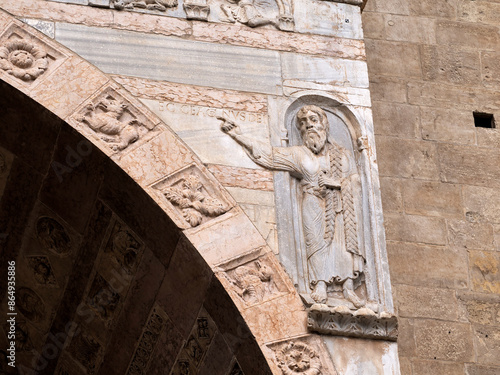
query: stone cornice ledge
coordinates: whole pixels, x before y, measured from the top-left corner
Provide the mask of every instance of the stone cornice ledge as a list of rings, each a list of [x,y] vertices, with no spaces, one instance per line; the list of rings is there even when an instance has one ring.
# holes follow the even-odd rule
[[[393,341],[397,341],[398,333],[398,321],[396,316],[385,312],[378,314],[367,308],[363,308],[353,312],[346,307],[341,306],[337,307],[330,307],[326,305],[314,304],[309,308],[307,325],[309,330],[319,333],[340,336],[345,336]]]

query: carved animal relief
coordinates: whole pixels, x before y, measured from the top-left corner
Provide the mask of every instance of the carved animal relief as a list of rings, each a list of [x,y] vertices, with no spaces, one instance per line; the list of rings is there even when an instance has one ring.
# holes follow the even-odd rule
[[[216,217],[228,211],[221,201],[211,196],[206,189],[200,178],[197,174],[190,173],[162,191],[167,200],[180,210],[185,220],[193,227],[200,225],[206,218]]]
[[[228,1],[220,5],[221,10],[225,16],[222,20],[226,22],[246,24],[251,27],[254,27],[268,25],[272,25],[278,28],[279,26],[279,13],[277,3],[273,0],[226,0]]]
[[[226,277],[229,281],[240,298],[248,305],[250,305],[261,302],[276,294],[278,291],[275,284],[274,277],[274,271],[268,266],[257,261],[247,265],[243,265],[227,273]]]
[[[0,47],[0,68],[15,77],[24,81],[33,81],[45,72],[48,67],[48,63],[47,54],[43,48],[34,44],[33,42],[21,39],[19,40],[10,40],[3,43]]]
[[[107,143],[110,148],[115,151],[120,151],[126,148],[130,144],[139,140],[139,129],[142,125],[135,117],[130,115],[127,104],[123,101],[116,99],[111,96],[107,96],[96,102],[88,104],[77,119],[81,123],[86,125],[99,135],[100,139]]]

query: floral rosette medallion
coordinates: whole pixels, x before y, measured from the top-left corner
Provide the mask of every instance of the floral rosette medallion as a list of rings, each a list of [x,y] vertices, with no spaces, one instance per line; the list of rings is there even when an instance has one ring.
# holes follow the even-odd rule
[[[48,66],[47,54],[41,49],[28,41],[22,40],[18,40],[14,41],[9,41],[0,47],[0,68],[15,77],[24,81],[32,81],[34,80],[44,73]]]
[[[297,374],[312,375],[321,375],[321,363],[320,359],[315,351],[307,345],[302,343],[297,343],[291,342],[276,352],[276,356],[279,367],[284,375],[293,375]]]

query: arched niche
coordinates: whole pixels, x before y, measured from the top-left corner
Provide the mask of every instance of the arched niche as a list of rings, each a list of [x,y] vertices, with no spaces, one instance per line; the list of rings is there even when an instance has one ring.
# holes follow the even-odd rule
[[[276,115],[271,121],[271,136],[274,146],[295,146],[303,144],[297,124],[297,114],[302,107],[312,105],[320,107],[326,114],[330,127],[328,138],[330,143],[339,145],[347,154],[354,168],[351,173],[357,175],[353,190],[357,227],[357,240],[364,259],[363,279],[356,289],[358,296],[367,302],[364,306],[378,314],[385,312],[393,313],[393,307],[388,273],[387,260],[380,205],[378,175],[374,154],[373,136],[370,125],[363,116],[363,109],[353,107],[343,102],[342,98],[330,97],[313,92],[303,92],[285,102],[276,103]],[[311,289],[306,252],[304,229],[302,221],[302,209],[303,183],[286,172],[275,172],[275,190],[277,206],[278,235],[280,246],[280,259],[302,297],[307,307],[315,303],[310,297]],[[343,303],[331,299],[328,303],[333,307]],[[341,295],[331,290],[329,296],[342,299]],[[352,311],[359,309],[350,305]]]

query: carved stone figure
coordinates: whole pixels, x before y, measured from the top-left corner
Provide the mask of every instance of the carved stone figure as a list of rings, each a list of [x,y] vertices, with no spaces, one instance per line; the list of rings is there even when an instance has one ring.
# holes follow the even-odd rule
[[[36,227],[38,240],[44,248],[56,254],[62,255],[67,254],[70,250],[71,241],[65,230],[63,226],[55,220],[51,218],[47,217],[42,217],[38,219]]]
[[[127,9],[125,10],[142,9],[155,10],[164,12],[169,8],[175,7],[179,4],[177,0],[114,0],[114,9],[120,10]]]
[[[17,292],[17,307],[22,314],[28,319],[33,322],[37,322],[43,319],[45,312],[45,306],[42,300],[34,291],[29,288],[25,287],[20,287]]]
[[[0,48],[0,68],[15,77],[24,81],[33,81],[45,72],[48,67],[48,61],[46,52],[41,48],[28,41],[20,39],[22,40],[6,41]]]
[[[97,274],[92,284],[87,301],[88,305],[97,312],[97,313],[103,320],[107,321],[111,320],[113,315],[117,308],[120,300],[120,295],[114,291],[106,280],[101,275]]]
[[[277,350],[276,357],[279,367],[284,375],[304,374],[305,375],[320,375],[322,366],[318,355],[315,350],[304,343],[298,343],[292,342]]]
[[[198,226],[202,221],[204,216],[215,217],[225,213],[227,210],[219,200],[210,196],[209,194],[203,191],[203,185],[200,180],[199,177],[194,174],[189,174],[179,183],[165,189],[164,194],[169,201],[180,208],[185,219],[193,227]]]
[[[237,125],[224,118],[218,118],[223,121],[221,129],[228,134],[245,149],[252,160],[263,167],[274,170],[287,171],[300,182],[302,190],[301,199],[301,220],[306,251],[308,274],[309,284],[312,291],[311,296],[316,303],[327,303],[328,292],[337,288],[341,290],[345,301],[350,302],[356,308],[362,307],[366,302],[355,293],[355,289],[363,282],[364,257],[358,244],[357,221],[353,191],[358,182],[355,164],[349,154],[339,145],[328,140],[329,125],[326,113],[317,106],[309,105],[301,108],[297,115],[297,124],[304,144],[298,146],[284,147],[273,147],[243,135]]]
[[[47,285],[52,285],[56,284],[55,277],[52,271],[52,267],[51,266],[48,258],[44,256],[38,256],[34,257],[30,257],[28,260],[29,264],[32,269],[35,280],[40,284]]]
[[[137,264],[140,248],[141,245],[127,229],[123,228],[118,224],[116,224],[106,250],[113,253],[118,263],[129,273],[133,272]]]
[[[278,19],[276,9],[276,3],[272,0],[227,0],[228,4],[221,4],[221,9],[227,18],[227,22],[233,23],[238,22],[253,27],[268,25],[269,24],[279,28]]]
[[[139,139],[139,133],[137,129],[141,125],[138,120],[134,118],[127,121],[122,118],[127,109],[128,105],[121,101],[108,96],[104,98],[94,105],[93,103],[88,104],[83,113],[76,120],[83,123],[99,134],[101,139],[109,144],[114,151],[118,151],[122,150],[132,143]]]
[[[248,304],[252,304],[262,302],[265,296],[273,293],[274,284],[272,279],[274,271],[269,267],[261,264],[258,260],[254,262],[255,267],[247,266],[241,266],[235,269],[231,274],[232,277],[228,276],[229,281],[235,286],[236,291],[240,298]]]

